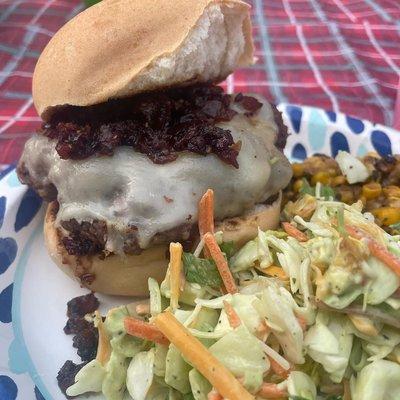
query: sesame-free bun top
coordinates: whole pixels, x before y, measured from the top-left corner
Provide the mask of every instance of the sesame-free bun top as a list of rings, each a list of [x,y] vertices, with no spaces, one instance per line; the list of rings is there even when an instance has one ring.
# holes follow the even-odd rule
[[[142,92],[198,82],[220,82],[237,67],[250,64],[253,60],[253,47],[248,4],[238,0],[104,0],[79,14],[60,29],[50,41],[40,56],[34,72],[32,89],[35,106],[42,119],[48,120],[56,108],[63,105],[86,106],[101,103],[111,99],[126,97]]]

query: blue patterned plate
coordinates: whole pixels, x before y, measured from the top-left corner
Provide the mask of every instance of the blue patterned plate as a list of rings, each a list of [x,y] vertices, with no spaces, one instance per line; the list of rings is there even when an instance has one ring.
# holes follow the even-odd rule
[[[41,201],[34,192],[19,184],[14,170],[11,168],[0,174],[0,394],[0,400],[64,399],[57,386],[56,373],[66,359],[79,361],[72,347],[71,338],[64,335],[62,329],[65,323],[66,301],[86,292],[64,276],[62,272],[52,264],[44,247],[42,231],[43,209]],[[316,152],[334,155],[341,149],[349,151],[357,155],[362,155],[369,151],[375,151],[382,155],[400,153],[400,132],[384,126],[315,108],[281,104],[279,107],[291,132],[287,147],[287,155],[294,160],[302,159]],[[102,304],[106,308],[123,300],[100,295]]]

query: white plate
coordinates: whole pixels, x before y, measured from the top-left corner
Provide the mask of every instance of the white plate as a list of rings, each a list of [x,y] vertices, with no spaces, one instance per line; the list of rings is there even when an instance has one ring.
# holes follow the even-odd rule
[[[25,186],[20,185],[13,168],[0,174],[0,250],[0,400],[10,400],[51,399],[56,400],[65,398],[58,389],[56,376],[59,369],[67,359],[79,362],[76,352],[72,347],[72,337],[64,334],[63,330],[66,320],[66,302],[72,298],[88,292],[70,280],[51,262],[44,247],[42,231],[43,221],[43,208],[37,196]],[[289,158],[298,159],[316,152],[334,155],[340,149],[346,149],[361,156],[372,149],[382,154],[400,153],[400,133],[389,128],[348,117],[342,114],[337,115],[313,108],[281,104],[280,108],[284,113],[284,118],[291,132],[286,150]],[[121,299],[104,296],[98,296],[104,309],[118,303],[127,302],[127,298]]]

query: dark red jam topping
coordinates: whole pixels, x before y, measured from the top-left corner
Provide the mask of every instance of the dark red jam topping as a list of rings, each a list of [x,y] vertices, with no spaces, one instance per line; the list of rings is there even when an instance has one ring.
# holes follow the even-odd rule
[[[179,152],[188,151],[198,154],[205,155],[212,153],[216,155],[224,162],[238,168],[237,157],[241,146],[235,143],[229,130],[218,128],[215,124],[222,121],[230,121],[237,113],[230,108],[233,98],[225,93],[221,87],[208,84],[203,84],[182,88],[176,88],[161,92],[147,93],[124,99],[113,100],[97,105],[86,107],[67,106],[58,110],[49,123],[43,125],[39,132],[48,137],[57,140],[56,150],[62,159],[84,159],[95,154],[111,156],[117,146],[131,146],[134,150],[147,155],[154,163],[161,164],[170,162],[176,159]],[[263,105],[254,98],[238,94],[234,101],[241,104],[246,111],[246,115],[251,116]]]
[[[58,385],[63,394],[68,398],[73,398],[66,395],[66,390],[75,383],[75,377],[80,370],[88,363],[84,362],[80,364],[75,364],[72,360],[67,360],[63,365],[59,371],[57,375],[57,379]]]
[[[58,384],[62,392],[66,395],[66,389],[72,385],[75,381],[75,377],[81,368],[96,357],[98,342],[98,332],[93,323],[84,319],[84,315],[92,313],[97,310],[99,306],[99,302],[92,292],[89,294],[73,298],[67,304],[67,313],[68,319],[63,331],[67,334],[74,334],[73,341],[73,345],[77,350],[77,352],[83,362],[80,364],[76,364],[70,360],[66,361],[58,373],[57,378]]]
[[[89,293],[89,294],[76,297],[70,300],[67,304],[67,315],[69,318],[74,317],[83,317],[87,314],[92,313],[97,310],[99,306],[99,302],[93,293]]]

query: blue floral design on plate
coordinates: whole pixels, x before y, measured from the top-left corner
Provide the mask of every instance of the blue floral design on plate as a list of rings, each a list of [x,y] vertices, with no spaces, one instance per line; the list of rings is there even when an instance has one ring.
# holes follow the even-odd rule
[[[331,111],[325,111],[325,113],[328,117],[331,122],[336,122],[337,116],[335,112]],[[316,110],[318,110],[317,108]]]
[[[293,128],[296,133],[299,133],[302,116],[302,110],[301,108],[297,106],[290,105],[288,106],[287,106],[286,110],[292,122]]]
[[[0,199],[0,228],[2,227],[4,219],[5,212],[6,210],[6,198],[5,196],[1,196]]]
[[[382,156],[387,155],[391,155],[392,153],[392,147],[391,142],[387,134],[380,130],[374,130],[371,134],[371,140],[374,147],[377,152]]]
[[[0,291],[0,321],[3,323],[10,323],[12,319],[11,314],[12,316],[12,300],[13,284],[11,284],[5,288],[1,293]]]
[[[4,273],[9,267],[12,264],[16,257],[18,247],[16,242],[14,238],[8,237],[4,237],[6,238],[0,238],[0,274]]]
[[[0,375],[0,399],[3,400],[15,400],[17,396],[18,390],[17,386],[14,381],[13,379],[12,379],[8,376],[4,375]]]
[[[18,209],[14,226],[15,231],[17,232],[21,229],[29,224],[35,216],[39,210],[42,203],[42,199],[38,196],[34,190],[29,188],[25,193],[21,201],[20,205]]]
[[[336,156],[339,151],[341,150],[346,151],[350,151],[348,141],[346,137],[340,132],[334,132],[330,139],[331,151],[332,156]]]
[[[348,116],[346,116],[347,125],[349,126],[353,133],[354,132],[356,134],[360,134],[364,129],[364,124],[361,120]]]
[[[302,144],[298,143],[293,147],[292,153],[292,157],[300,160],[304,160],[307,156],[307,154],[306,150]]]
[[[37,400],[45,400],[44,396],[42,395],[37,386],[35,386],[34,391],[36,399]]]

